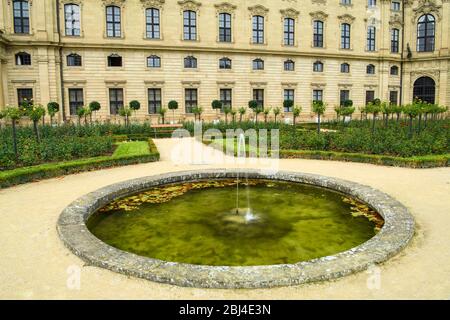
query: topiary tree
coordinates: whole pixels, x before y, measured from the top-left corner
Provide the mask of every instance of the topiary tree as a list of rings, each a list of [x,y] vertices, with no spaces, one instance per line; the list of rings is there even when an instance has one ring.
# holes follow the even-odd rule
[[[223,105],[221,101],[217,100],[213,100],[211,104],[213,110],[216,110],[217,118],[220,119],[219,114],[219,110],[221,110]]]
[[[100,103],[96,101],[92,101],[91,103],[90,101],[89,108],[90,112],[91,110],[91,115],[92,117],[92,113],[93,111],[96,116],[97,110],[98,112],[101,108],[101,107]]]
[[[320,131],[321,117],[324,113],[326,109],[326,105],[322,102],[324,101],[317,100],[314,100],[312,104],[312,108],[314,113],[316,114],[318,118],[317,125],[317,131],[320,135]]]
[[[60,108],[59,104],[56,102],[49,102],[47,105],[47,110],[50,117],[50,125],[53,125],[53,119],[57,112],[59,112],[59,108]]]
[[[12,130],[13,146],[16,162],[18,159],[17,136],[16,121],[19,120],[22,115],[22,111],[18,108],[10,106],[7,106],[5,110],[5,116],[11,120],[12,126]]]
[[[292,109],[294,105],[294,101],[289,99],[288,100],[284,100],[283,103],[284,110],[287,110],[287,112]]]
[[[127,126],[128,128],[129,122],[129,118],[132,114],[132,110],[129,106],[125,106],[120,108],[118,114],[124,118],[125,126]]]
[[[409,138],[412,138],[413,134],[413,119],[417,117],[420,111],[419,108],[420,108],[418,104],[417,103],[413,103],[411,104],[405,105],[403,111],[409,118]]]
[[[249,108],[253,110],[255,110],[258,106],[258,102],[255,100],[250,100],[248,103]]]
[[[267,123],[269,114],[270,114],[271,108],[269,108],[271,107],[267,108],[263,110],[264,118],[265,123]]]
[[[372,133],[374,133],[375,129],[375,125],[378,114],[381,112],[381,102],[379,99],[375,99],[373,102],[369,102],[367,106],[366,107],[366,112],[370,114],[372,114]]]
[[[400,117],[403,111],[403,106],[399,105],[393,105],[393,113],[397,114],[396,115],[396,122],[398,123],[400,119]]]
[[[179,109],[178,108],[178,102],[174,100],[170,100],[172,101],[169,101],[168,105],[168,109],[172,110],[173,116],[173,121],[175,124],[175,110]]]
[[[245,107],[242,107],[238,109],[239,115],[239,123],[243,122],[242,121],[243,116],[245,115],[247,110],[246,109]]]
[[[81,120],[84,116],[86,112],[86,108],[84,107],[79,107],[78,109],[77,107],[76,113],[78,117],[78,124],[80,127],[81,123]]]
[[[257,106],[257,107],[253,109],[253,111],[255,114],[255,122],[257,125],[258,121],[258,115],[263,112],[264,112],[264,111],[263,107]]]
[[[232,111],[230,107],[225,107],[224,109],[225,119],[225,123],[228,124],[228,116],[231,112]]]
[[[141,105],[139,101],[135,100],[132,100],[131,102],[130,100],[129,107],[134,113],[136,116],[136,111],[140,109]]]
[[[293,110],[293,124],[295,128],[296,123],[296,119],[300,116],[302,109],[302,107],[300,106],[295,106]]]
[[[235,123],[236,121],[237,110],[235,109],[231,109],[230,113],[232,117],[232,122]]]
[[[161,117],[162,121],[162,124],[165,124],[165,114],[167,113],[167,109],[165,108],[160,108],[159,113]]]
[[[277,118],[281,113],[281,109],[280,107],[276,107],[273,109],[274,119],[275,123],[277,123]],[[289,101],[291,101],[290,99]]]
[[[38,121],[42,118],[45,113],[45,108],[41,105],[31,105],[27,112],[27,115],[33,123],[33,127],[37,142],[40,143],[40,136],[38,128]]]
[[[194,115],[196,121],[197,119],[198,116],[198,120],[201,121],[201,115],[203,112],[203,108],[196,106],[192,108],[192,111]]]

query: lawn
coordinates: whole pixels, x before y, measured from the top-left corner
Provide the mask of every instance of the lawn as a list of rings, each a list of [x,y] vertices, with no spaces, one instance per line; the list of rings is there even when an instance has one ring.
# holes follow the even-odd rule
[[[146,155],[150,154],[149,146],[147,142],[145,141],[135,141],[131,142],[122,142],[117,144],[118,146],[112,156],[118,158],[116,157],[120,157],[129,156],[127,157],[142,155]]]

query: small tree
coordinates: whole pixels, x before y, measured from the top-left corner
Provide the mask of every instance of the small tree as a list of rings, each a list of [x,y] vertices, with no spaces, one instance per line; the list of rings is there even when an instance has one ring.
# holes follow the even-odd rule
[[[170,100],[172,101],[169,101],[168,105],[168,109],[171,110],[172,110],[173,116],[173,121],[175,124],[175,110],[179,109],[178,108],[178,102],[174,100]]]
[[[249,108],[253,110],[257,108],[258,106],[258,102],[255,100],[250,100],[248,103]]]
[[[273,109],[274,119],[275,123],[277,123],[277,118],[281,113],[281,109],[280,107],[276,107]],[[291,101],[290,99],[289,101]]]
[[[264,109],[261,107],[259,106],[254,109],[253,110],[255,114],[255,122],[257,125],[258,121],[258,115],[263,112],[264,112]]]
[[[324,101],[316,100],[314,100],[312,104],[312,107],[313,111],[317,116],[317,132],[320,133],[321,116],[323,115],[326,109],[326,105],[322,102]]]
[[[33,123],[34,132],[36,137],[37,142],[40,143],[40,136],[38,128],[38,121],[42,118],[45,113],[45,108],[41,105],[33,105],[27,110],[27,115]]]
[[[216,110],[216,114],[218,119],[220,119],[219,112],[219,110],[221,110],[223,105],[221,101],[217,100],[213,100],[211,104],[212,108],[212,109]]]
[[[130,108],[134,113],[136,116],[136,112],[140,109],[141,105],[139,101],[135,100],[131,100],[133,101],[130,101],[129,106]]]
[[[283,103],[284,110],[286,110],[288,112],[292,109],[294,105],[294,101],[289,99],[288,100],[284,100]]]
[[[405,104],[403,112],[409,117],[409,138],[412,138],[413,134],[413,119],[417,117],[420,111],[419,112],[419,108],[418,104],[414,103],[406,105]]]
[[[343,122],[345,122],[346,117],[350,117],[350,121],[352,118],[352,116],[355,111],[355,107],[351,106],[346,107],[342,108],[341,113],[341,114],[343,117]]]
[[[295,106],[293,110],[293,124],[295,128],[296,122],[296,120],[300,115],[302,111],[302,107],[300,106]]]
[[[118,114],[124,118],[125,126],[128,126],[129,124],[129,118],[132,114],[132,109],[130,107],[126,106],[120,108]]]
[[[268,117],[270,113],[271,109],[270,107],[268,108],[267,108],[263,110],[264,118],[264,122],[267,123],[268,121]]]
[[[56,114],[59,110],[60,107],[58,103],[56,102],[49,102],[47,105],[47,110],[50,117],[50,125],[53,125],[53,119]]]
[[[88,106],[85,106],[84,109],[84,122],[85,126],[88,125],[88,121],[87,120],[89,116],[90,122],[92,125],[92,112]]]
[[[366,111],[368,114],[372,114],[372,134],[374,133],[375,129],[375,125],[378,114],[381,112],[381,105],[380,107],[381,102],[379,99],[375,99],[373,102],[369,102],[367,106],[366,107]]]
[[[94,112],[96,116],[97,110],[98,112],[101,108],[101,107],[100,103],[96,101],[92,101],[91,103],[90,101],[89,108],[90,112],[91,110],[91,115],[92,117],[92,112]]]
[[[203,112],[203,108],[196,106],[192,108],[192,110],[194,114],[195,120],[197,120],[197,116],[199,121],[201,120],[201,115]]]
[[[15,107],[10,106],[6,106],[5,113],[6,117],[10,119],[12,124],[13,145],[16,162],[18,159],[17,136],[16,121],[19,120],[22,115],[22,113],[20,109]]]
[[[245,107],[241,107],[241,109],[240,107],[238,111],[239,113],[239,123],[243,122],[242,121],[243,116],[245,115],[247,110],[246,109]]]
[[[387,128],[389,118],[392,113],[393,115],[394,110],[393,105],[392,105],[388,102],[383,102],[381,105],[381,111],[383,114],[384,124]]]
[[[393,113],[397,114],[396,115],[396,119],[397,123],[399,122],[401,114],[402,114],[403,110],[403,106],[399,105],[393,105]]]
[[[231,113],[230,111],[232,118],[232,123],[233,121],[233,125],[236,121],[237,110],[233,109],[231,109]]]
[[[76,113],[78,117],[78,124],[80,127],[81,123],[81,119],[84,117],[86,109],[83,107],[79,107],[78,109],[77,107]]]
[[[167,109],[165,108],[160,108],[159,111],[160,117],[161,115],[162,124],[166,123],[165,122],[165,114],[167,113]]]
[[[225,123],[228,124],[228,116],[232,111],[230,107],[225,107],[224,109],[225,119]]]

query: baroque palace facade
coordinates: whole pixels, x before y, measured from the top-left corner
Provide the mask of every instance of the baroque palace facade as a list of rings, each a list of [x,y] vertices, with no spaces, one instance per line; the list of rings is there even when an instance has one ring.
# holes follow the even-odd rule
[[[158,0],[0,0],[0,71],[1,77],[0,106],[17,105],[23,98],[33,98],[36,103],[59,102],[64,108],[59,117],[66,119],[75,118],[77,108],[95,100],[103,105],[97,116],[102,119],[114,117],[119,108],[134,99],[142,103],[136,116],[156,121],[158,109],[174,99],[180,104],[176,114],[180,119],[191,119],[193,106],[203,107],[205,119],[215,118],[210,101],[217,99],[234,108],[247,106],[250,99],[265,107],[282,106],[284,100],[289,99],[303,107],[303,117],[310,117],[311,100],[320,99],[328,104],[328,115],[334,114],[334,106],[347,99],[353,100],[355,106],[361,106],[376,98],[395,103],[408,103],[416,96],[428,101],[446,105],[450,105],[450,0]],[[284,110],[288,117],[292,110]]]

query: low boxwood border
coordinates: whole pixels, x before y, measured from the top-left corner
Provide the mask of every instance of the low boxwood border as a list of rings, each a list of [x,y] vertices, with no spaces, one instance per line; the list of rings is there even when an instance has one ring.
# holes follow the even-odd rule
[[[159,153],[152,139],[148,139],[149,149],[149,154],[117,157],[111,156],[105,156],[81,159],[55,163],[50,163],[34,166],[19,168],[2,172],[0,174],[0,188],[5,188],[20,184],[76,173],[101,169],[106,168],[158,161],[160,157]]]
[[[422,168],[445,167],[449,166],[450,158],[450,154],[438,155],[431,155],[411,157],[407,158],[383,155],[379,155],[356,153],[348,153],[329,151],[297,150],[280,150],[280,158],[294,159],[297,158],[307,159],[328,160],[351,162],[368,163],[378,165],[402,167],[415,168]]]

